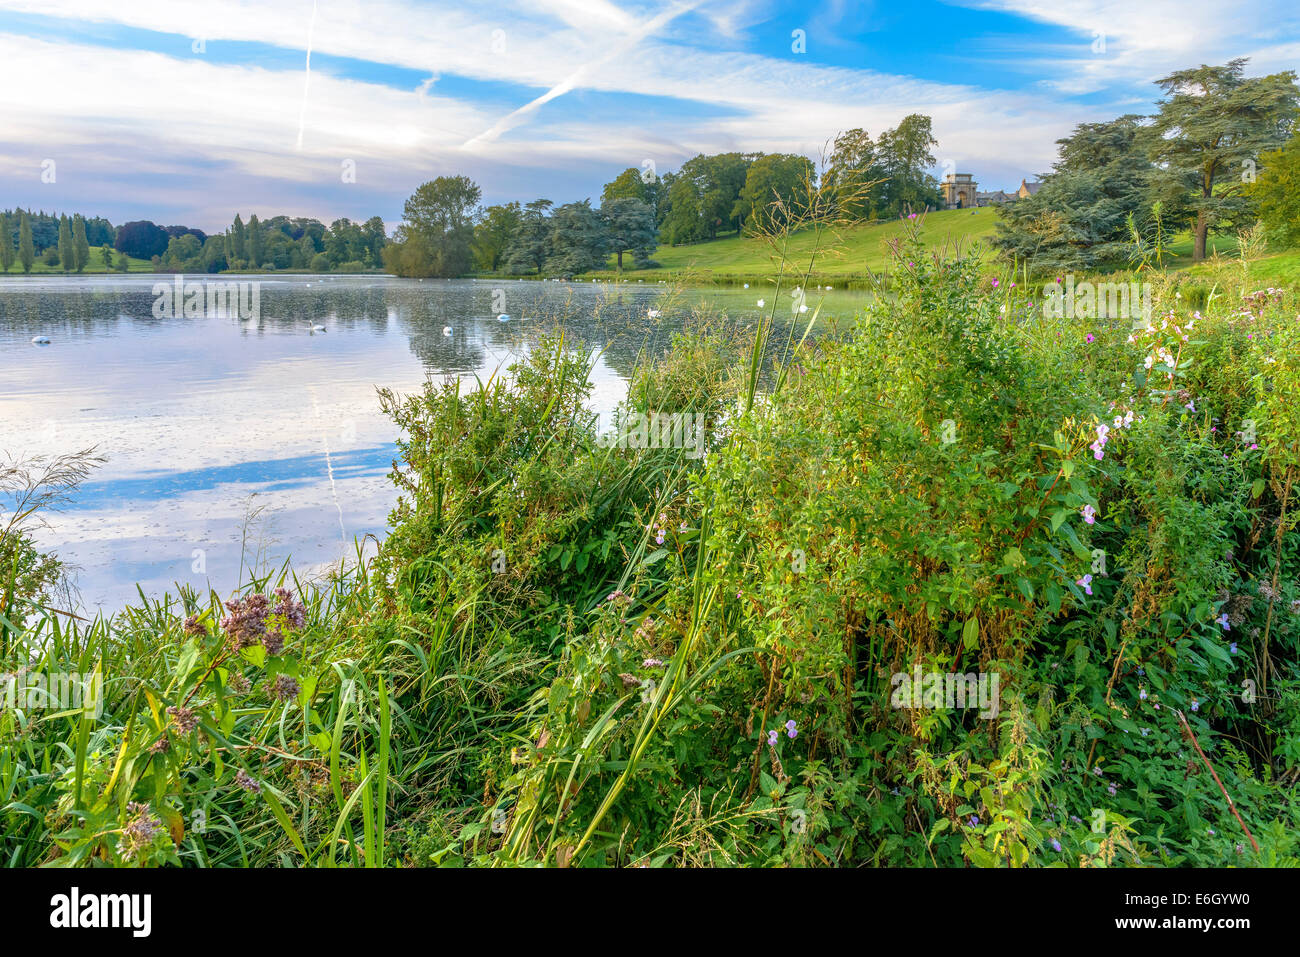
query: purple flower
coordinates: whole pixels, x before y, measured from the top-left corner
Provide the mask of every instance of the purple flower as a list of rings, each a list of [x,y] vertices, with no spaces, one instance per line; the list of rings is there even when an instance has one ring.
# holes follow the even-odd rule
[[[1145,688],[1140,690],[1140,694],[1139,696],[1141,700],[1147,700],[1148,694]]]
[[[1107,788],[1110,795],[1115,796],[1117,793],[1117,787],[1114,783],[1110,783]]]
[[[1223,630],[1227,631],[1231,630],[1227,613],[1225,612],[1215,621],[1221,625]]]
[[[774,729],[769,731],[767,742],[769,745],[774,747],[777,743],[778,737],[778,731]]]
[[[1192,699],[1190,706],[1194,712],[1199,710],[1199,703],[1196,699]]]
[[[1086,504],[1082,510],[1082,516],[1086,524],[1094,524],[1096,512],[1095,508],[1090,504]]]
[[[281,702],[287,701],[296,698],[300,692],[300,686],[293,678],[286,674],[281,673],[276,676],[271,689],[272,696]]]
[[[1236,642],[1231,642],[1229,648],[1230,654],[1235,655],[1238,649]]]
[[[664,530],[661,528],[656,530],[656,544],[662,545],[665,540],[665,535]]]
[[[1093,594],[1091,587],[1092,578],[1091,574],[1085,574],[1082,578],[1077,580],[1076,583],[1077,584],[1085,589],[1085,593],[1090,596]]]
[[[974,827],[979,825],[980,821],[979,817],[976,815],[972,815],[969,820],[970,826]]]
[[[792,718],[786,722],[785,726],[787,731],[787,734],[790,739],[794,739],[797,736],[796,723]]]
[[[1053,849],[1057,852],[1061,852],[1062,848],[1058,840],[1054,838],[1049,841]]]
[[[1085,341],[1088,343],[1091,343],[1096,340],[1094,334],[1088,333],[1085,337]]]

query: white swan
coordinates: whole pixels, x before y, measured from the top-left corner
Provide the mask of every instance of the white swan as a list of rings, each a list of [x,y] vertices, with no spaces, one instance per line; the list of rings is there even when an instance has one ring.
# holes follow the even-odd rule
[[[765,306],[765,300],[761,298],[757,300],[757,305],[760,309]]]
[[[652,319],[656,319],[661,315],[660,310],[654,309],[650,309],[647,314],[648,318]]]
[[[445,336],[451,336],[453,331],[451,326],[444,326],[441,333]]]
[[[306,324],[308,327],[311,334],[322,333],[326,332],[326,328],[324,325],[307,322]]]
[[[497,320],[500,322],[508,322],[511,317],[507,314],[502,313],[497,316]]]
[[[39,345],[48,345],[52,341],[46,336],[36,336],[30,341],[34,344]]]

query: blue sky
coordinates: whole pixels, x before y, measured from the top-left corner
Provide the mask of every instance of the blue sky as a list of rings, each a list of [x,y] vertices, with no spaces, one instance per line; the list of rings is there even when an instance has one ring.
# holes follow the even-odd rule
[[[0,208],[14,205],[221,229],[235,214],[382,217],[392,229],[412,188],[435,175],[464,173],[482,184],[485,202],[598,198],[602,184],[628,166],[671,170],[696,153],[738,149],[805,153],[816,160],[837,131],[862,126],[875,135],[913,111],[932,115],[938,142],[936,171],[972,172],[984,189],[1008,188],[1051,167],[1056,141],[1079,123],[1153,109],[1156,77],[1190,65],[1249,55],[1252,72],[1272,72],[1300,65],[1300,14],[1292,4],[1263,0],[1246,5],[1226,0],[1004,0],[891,2],[730,0],[481,0],[472,4],[397,0],[136,0],[112,5],[90,0],[0,0]]]

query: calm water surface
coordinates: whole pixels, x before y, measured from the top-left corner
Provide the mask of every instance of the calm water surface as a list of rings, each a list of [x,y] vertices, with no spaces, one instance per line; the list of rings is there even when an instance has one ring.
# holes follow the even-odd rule
[[[291,557],[296,572],[309,577],[355,553],[354,538],[383,533],[396,494],[389,480],[397,429],[379,410],[375,387],[417,392],[426,381],[493,373],[525,354],[544,328],[561,320],[571,336],[602,350],[595,367],[592,405],[604,417],[624,398],[627,378],[642,350],[661,351],[695,305],[717,306],[739,325],[756,321],[764,287],[691,293],[667,302],[665,285],[412,280],[377,277],[214,277],[221,281],[259,281],[260,317],[154,318],[154,283],[173,283],[171,275],[0,279],[0,456],[49,455],[95,446],[106,459],[66,509],[51,515],[36,539],[73,568],[83,610],[115,610],[136,597],[136,584],[155,597],[179,582],[227,593],[237,587],[249,566],[265,568]],[[863,304],[865,294],[821,292],[822,315],[844,320]]]

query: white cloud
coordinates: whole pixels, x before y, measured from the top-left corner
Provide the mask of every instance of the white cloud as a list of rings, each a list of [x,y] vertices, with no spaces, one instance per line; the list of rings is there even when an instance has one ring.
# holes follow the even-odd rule
[[[464,171],[487,185],[490,199],[554,192],[537,179],[561,169],[573,180],[654,160],[662,171],[697,153],[739,148],[816,154],[840,129],[858,125],[877,133],[911,111],[932,115],[942,157],[992,183],[1049,168],[1057,140],[1077,123],[1116,114],[1107,104],[1063,110],[1062,97],[1140,81],[1201,59],[1221,60],[1252,35],[1244,17],[1232,18],[1222,0],[1188,0],[1182,3],[980,0],[971,4],[1065,27],[1079,34],[1078,45],[1008,47],[1000,66],[1023,69],[1036,78],[1020,92],[1003,91],[718,48],[773,13],[770,2],[706,3],[686,18],[687,3],[643,2],[634,9],[602,0],[486,0],[470,8],[395,0],[321,0],[313,26],[311,0],[269,5],[243,0],[142,0],[113,6],[87,0],[0,0],[0,9],[206,39],[206,54],[176,55],[0,34],[0,104],[6,116],[0,167],[32,171],[43,157],[75,154],[85,167],[96,150],[115,157],[119,177],[157,167],[161,178],[190,174],[237,177],[227,188],[199,189],[189,202],[222,210],[217,222],[228,221],[231,198],[248,193],[251,183],[309,190],[338,182],[340,160],[354,158],[362,172],[353,194],[403,196],[424,177]],[[269,69],[235,61],[224,41],[259,42],[305,53],[309,31],[313,53],[415,70],[431,78],[410,90],[334,75],[314,60],[308,95],[302,67]],[[585,118],[554,99],[576,90],[667,98],[699,104],[699,109],[658,113],[633,107],[611,120],[607,111]],[[516,109],[443,94],[441,77],[520,86]],[[1265,63],[1297,52],[1270,27],[1245,46]],[[1107,53],[1099,58],[1089,49],[1094,28],[1107,33]],[[142,210],[172,187],[160,182],[141,201]],[[1131,100],[1131,84],[1110,99]],[[183,188],[167,197],[183,205]],[[494,53],[493,30],[505,47]]]

